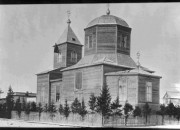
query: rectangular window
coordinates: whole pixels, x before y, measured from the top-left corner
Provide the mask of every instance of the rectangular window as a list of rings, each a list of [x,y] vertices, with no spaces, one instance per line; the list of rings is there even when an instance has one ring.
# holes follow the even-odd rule
[[[77,53],[74,51],[72,51],[71,54],[71,62],[77,62]]]
[[[82,89],[82,72],[76,72],[75,75],[75,89],[79,89],[78,90]]]
[[[125,102],[126,100],[127,95],[126,94],[126,80],[127,79],[123,78],[119,80],[119,99],[121,102]]]
[[[125,101],[125,86],[119,86],[119,97],[120,101]]]
[[[93,45],[92,40],[92,35],[88,36],[88,47],[91,48],[92,48]]]
[[[63,54],[59,53],[57,55],[57,60],[58,64],[60,62],[62,62],[62,55]]]
[[[56,86],[56,102],[59,102],[60,98],[60,86]]]
[[[152,82],[146,82],[146,101],[148,102],[152,102]]]

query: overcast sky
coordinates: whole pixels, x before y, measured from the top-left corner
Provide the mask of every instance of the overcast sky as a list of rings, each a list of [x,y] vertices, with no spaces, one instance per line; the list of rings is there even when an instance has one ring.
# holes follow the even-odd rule
[[[67,26],[67,15],[66,11],[70,9],[71,13],[70,18],[72,22],[70,25],[83,45],[84,43],[84,29],[91,20],[102,15],[106,14],[107,4],[62,4],[44,5],[39,4],[37,5],[0,5],[0,88],[5,92],[0,96],[5,98],[9,85],[12,85],[13,91],[32,92],[36,92],[37,87],[37,78],[35,74],[53,68],[53,46]],[[141,51],[140,61],[141,65],[156,71],[156,74],[162,76],[160,87],[160,96],[162,97],[166,91],[180,90],[180,36],[180,3],[137,3],[133,4],[110,4],[111,15],[114,15],[123,19],[127,22],[132,29],[131,40],[131,56],[136,62],[137,60],[136,52]]]

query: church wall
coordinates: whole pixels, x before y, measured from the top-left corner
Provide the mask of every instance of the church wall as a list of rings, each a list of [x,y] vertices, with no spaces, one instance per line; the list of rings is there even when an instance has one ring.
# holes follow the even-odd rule
[[[57,60],[58,54],[56,53],[54,53],[54,69],[57,68],[62,67],[66,67],[66,52],[67,54],[66,50],[67,46],[66,44],[60,44],[58,47],[61,52],[62,56],[62,62],[57,62]]]
[[[49,102],[49,74],[44,74],[40,75],[37,75],[37,103],[42,102],[40,103],[44,104]]]
[[[97,49],[96,45],[97,47],[96,43],[97,37],[96,39],[97,34],[96,29],[97,31],[97,27],[95,26],[90,28],[89,28],[85,30],[85,38],[84,53],[85,57],[87,55],[96,53],[96,47]],[[91,36],[92,36],[92,48],[89,48],[88,41],[88,37]]]
[[[117,29],[115,25],[114,26],[112,25],[109,26],[105,25],[107,26],[100,25],[102,26],[97,26],[97,53],[115,53],[117,40],[116,35]]]
[[[51,83],[51,102],[54,102],[55,104],[59,104],[61,99],[62,93],[61,94],[62,90],[62,81],[54,81],[52,82]],[[56,101],[56,93],[57,93],[60,92],[60,100],[58,101]]]
[[[159,104],[159,90],[160,80],[161,79],[147,76],[139,76],[139,82],[138,80],[139,84],[139,95],[138,99],[139,103],[143,103],[146,102],[146,89],[145,85],[146,87],[146,82],[152,82],[152,103],[155,104]]]
[[[89,97],[91,93],[94,93],[96,97],[97,96],[99,95],[101,87],[102,87],[102,82],[103,74],[102,65],[97,65],[99,66],[94,66],[83,68],[76,69],[74,70],[64,71],[63,74],[63,89],[62,93],[63,97],[62,98],[64,104],[64,100],[67,99],[69,101],[73,101],[76,97],[80,100],[81,100],[83,96],[85,102],[87,103],[89,101]],[[75,73],[77,72],[82,72],[82,89],[80,90],[75,89]]]
[[[112,101],[114,101],[117,97],[118,96],[120,97],[119,79],[120,80],[122,81],[123,80],[125,81],[123,85],[126,88],[124,92],[125,93],[124,96],[124,101],[120,100],[120,104],[124,105],[124,104],[127,99],[129,103],[134,106],[137,104],[138,94],[137,95],[138,90],[137,92],[138,86],[138,80],[137,76],[113,76],[107,75],[106,77],[106,81],[112,98],[111,102]]]
[[[77,63],[82,57],[82,46],[77,45],[73,44],[68,44],[67,42],[67,58],[66,62],[67,66],[68,67]],[[74,51],[77,53],[77,62],[71,62],[71,52]]]

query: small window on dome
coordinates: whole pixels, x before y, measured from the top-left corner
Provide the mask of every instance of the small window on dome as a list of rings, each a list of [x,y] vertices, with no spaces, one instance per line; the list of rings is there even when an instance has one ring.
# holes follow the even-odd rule
[[[91,35],[89,36],[88,37],[88,48],[92,48],[93,44],[92,46],[92,35]]]
[[[72,41],[76,41],[76,39],[74,38],[72,38]]]

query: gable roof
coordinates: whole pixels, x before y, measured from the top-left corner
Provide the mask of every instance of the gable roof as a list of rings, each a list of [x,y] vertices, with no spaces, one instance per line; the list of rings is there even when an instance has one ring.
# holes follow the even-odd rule
[[[167,97],[168,98],[173,98],[180,99],[180,92],[176,91],[167,91],[164,96],[163,98],[165,98],[166,95]]]
[[[113,72],[109,72],[104,75],[137,75],[137,74],[150,76],[155,77],[161,78],[161,76],[158,76],[151,73],[155,71],[150,70],[147,68],[137,65],[136,68],[129,70],[121,71]]]
[[[114,65],[113,66],[128,68],[131,69],[136,68],[136,65],[132,58],[130,56],[123,54],[118,54],[120,53],[116,54],[115,53],[113,54],[96,54],[88,55],[84,57],[76,64],[67,68],[63,69],[62,71],[78,68],[90,66],[100,64]]]
[[[68,26],[67,27],[62,34],[57,42],[57,45],[62,44],[67,42],[70,43],[77,44],[78,45],[82,45],[80,42],[72,29],[68,23]]]
[[[60,67],[62,68],[51,69],[53,70],[48,70],[35,74],[38,75],[45,74],[53,72],[54,73],[62,73],[58,70],[64,69],[64,67]]]

